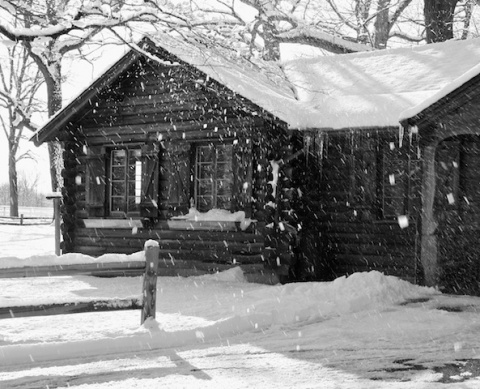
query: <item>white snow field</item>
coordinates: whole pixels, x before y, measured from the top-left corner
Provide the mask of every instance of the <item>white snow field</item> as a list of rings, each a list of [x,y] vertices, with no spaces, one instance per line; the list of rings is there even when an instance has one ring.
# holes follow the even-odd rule
[[[140,325],[140,310],[0,319],[0,388],[120,388],[366,388],[421,389],[480,388],[480,297],[444,295],[432,288],[421,287],[377,272],[359,273],[329,282],[315,282],[270,286],[245,282],[241,270],[237,268],[218,274],[191,278],[159,277],[158,282],[156,319]],[[105,279],[85,276],[0,279],[0,307],[118,297],[125,298],[141,294],[142,277]],[[106,260],[77,255],[54,256],[53,226],[0,226],[0,268],[28,265],[36,261],[43,264]],[[142,260],[141,251],[128,259]],[[126,259],[124,255],[112,256],[108,258]]]

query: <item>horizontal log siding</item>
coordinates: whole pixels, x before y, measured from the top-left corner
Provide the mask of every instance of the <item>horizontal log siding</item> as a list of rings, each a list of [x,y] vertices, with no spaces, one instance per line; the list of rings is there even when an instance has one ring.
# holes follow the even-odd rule
[[[328,242],[326,248],[335,276],[347,275],[355,272],[376,270],[384,273],[406,279],[413,282],[417,282],[417,269],[416,247],[417,243],[416,228],[412,225],[405,229],[401,229],[397,223],[388,223],[370,224],[348,222],[350,223],[327,223],[325,230]]]
[[[462,135],[449,138],[438,144],[436,155],[436,194],[434,215],[438,223],[436,232],[438,237],[438,262],[440,270],[439,282],[443,292],[458,294],[480,295],[480,171],[478,167],[480,163],[480,135]],[[463,127],[455,123],[448,123],[450,127],[456,130]],[[471,128],[475,128],[475,123],[471,123]]]
[[[75,238],[76,251],[94,256],[98,256],[108,253],[118,253],[131,254],[142,250],[146,240],[153,239],[159,242],[160,250],[160,275],[187,275],[212,273],[239,265],[246,273],[269,274],[268,266],[265,267],[265,252],[263,236],[253,233],[242,232],[157,230],[139,229],[134,235],[129,229],[99,228],[77,228]]]
[[[409,216],[409,226],[401,229],[396,217],[385,214],[384,197],[390,190],[388,179],[388,172],[384,171],[385,167],[384,152],[390,149],[390,143],[395,144],[394,153],[398,147],[398,152],[394,157],[402,161],[407,159],[412,147],[408,138],[403,140],[403,147],[399,149],[398,138],[398,130],[393,131],[351,132],[328,134],[325,138],[325,144],[322,156],[322,169],[321,198],[322,210],[318,217],[320,222],[323,241],[323,257],[331,276],[336,277],[351,274],[355,272],[375,270],[415,282],[419,281],[417,225],[418,213],[419,189],[417,171],[410,177],[408,193],[404,193],[405,199],[405,208],[400,215],[404,214]],[[387,159],[391,165],[397,159]]]
[[[72,124],[72,128],[79,132],[89,145],[128,143],[129,142],[144,142],[149,139],[195,139],[230,136],[234,137],[238,131],[246,131],[263,126],[263,120],[255,116],[257,108],[244,99],[212,80],[207,80],[203,74],[190,68],[179,66],[171,67],[156,63],[141,61],[130,69],[110,88],[102,93],[85,108],[80,121]]]

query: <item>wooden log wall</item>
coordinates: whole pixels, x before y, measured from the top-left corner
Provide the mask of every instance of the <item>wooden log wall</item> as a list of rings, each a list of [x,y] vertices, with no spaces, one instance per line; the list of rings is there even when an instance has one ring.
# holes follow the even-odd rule
[[[440,274],[439,280],[442,290],[448,293],[476,295],[480,295],[480,263],[478,259],[480,255],[480,223],[478,222],[480,214],[480,164],[480,137],[476,135],[463,135],[448,138],[441,142],[437,148],[436,157],[436,180],[435,217],[438,223],[437,233],[439,245],[438,249]]]
[[[108,90],[101,93],[97,101],[93,102],[81,120],[81,131],[89,145],[100,144],[115,144],[125,142],[144,142],[148,139],[194,139],[222,137],[228,136],[235,137],[237,133],[248,128],[262,125],[262,119],[251,116],[245,107],[252,106],[246,101],[212,80],[208,80],[205,75],[186,66],[168,66],[145,60],[135,64]]]
[[[418,264],[418,240],[417,225],[419,214],[419,191],[420,173],[418,169],[417,141],[406,135],[399,141],[398,129],[389,131],[351,132],[327,134],[322,154],[321,211],[319,215],[325,240],[324,254],[327,271],[334,277],[361,271],[377,270],[387,274],[418,282],[421,271]],[[395,202],[393,207],[390,200],[392,193],[401,196],[401,201]],[[408,219],[408,226],[402,223]],[[395,167],[392,171],[392,162]]]
[[[241,266],[247,277],[252,277],[256,274],[266,276],[265,282],[274,282],[274,275],[266,260],[264,240],[262,235],[250,232],[230,231],[189,230],[146,229],[140,228],[133,233],[131,229],[107,228],[76,228],[75,245],[77,251],[92,256],[98,256],[108,253],[121,253],[130,254],[140,251],[145,240],[152,239],[159,242],[159,275],[179,276],[210,274],[237,266]]]

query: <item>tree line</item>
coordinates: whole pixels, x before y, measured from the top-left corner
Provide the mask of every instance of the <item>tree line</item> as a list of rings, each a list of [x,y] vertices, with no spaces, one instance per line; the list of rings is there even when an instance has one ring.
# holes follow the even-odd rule
[[[20,176],[18,180],[18,206],[29,207],[52,207],[51,201],[46,199],[46,195],[38,191],[38,187],[36,181],[32,183],[24,177]],[[6,206],[10,207],[11,200],[9,183],[0,184],[0,205]]]

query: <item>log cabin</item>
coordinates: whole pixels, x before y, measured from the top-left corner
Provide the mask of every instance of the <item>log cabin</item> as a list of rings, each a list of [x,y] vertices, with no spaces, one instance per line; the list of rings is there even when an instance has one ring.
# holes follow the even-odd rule
[[[160,274],[181,275],[202,274],[240,265],[248,278],[272,282],[287,277],[294,255],[295,229],[287,220],[279,219],[280,208],[287,218],[292,208],[287,198],[293,191],[283,178],[281,191],[276,171],[303,146],[287,129],[287,124],[273,115],[281,109],[283,117],[294,110],[288,88],[277,86],[253,65],[201,44],[192,44],[165,35],[153,41],[147,37],[123,56],[39,130],[34,137],[35,144],[59,140],[63,145],[62,253],[77,252],[97,256],[107,253],[130,253],[141,250],[146,239],[157,239],[160,244]],[[282,80],[272,72],[269,76],[281,84]]]
[[[449,292],[480,293],[475,244],[460,250],[462,243],[475,241],[478,182],[476,177],[478,113],[474,101],[478,87],[475,71],[480,59],[479,40],[440,43],[426,46],[295,60],[259,66],[197,41],[189,42],[162,35],[144,39],[52,118],[32,138],[37,145],[55,140],[64,143],[63,198],[63,252],[80,252],[93,255],[106,253],[139,251],[147,238],[160,241],[162,274],[195,275],[241,265],[250,280],[326,280],[360,271],[377,270],[415,283],[439,286]]]

